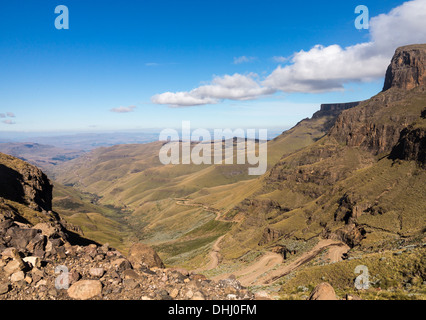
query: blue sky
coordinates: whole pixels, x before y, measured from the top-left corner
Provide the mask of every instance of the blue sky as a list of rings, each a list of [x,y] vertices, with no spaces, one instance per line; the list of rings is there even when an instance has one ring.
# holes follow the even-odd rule
[[[298,89],[286,84],[288,73],[276,69],[280,66],[296,69],[299,62],[291,60],[294,54],[303,50],[313,57],[316,52],[308,52],[316,45],[321,45],[319,55],[330,53],[323,49],[337,44],[346,55],[346,47],[371,42],[372,34],[369,30],[358,30],[354,27],[355,7],[360,4],[368,6],[370,17],[389,13],[391,9],[401,5],[404,1],[332,1],[324,2],[288,1],[129,1],[29,0],[23,1],[9,0],[0,2],[0,127],[0,131],[40,132],[49,131],[92,131],[179,127],[182,120],[190,120],[193,126],[211,128],[236,127],[265,128],[288,128],[317,110],[320,103],[341,102],[367,99],[381,90],[385,69],[371,72],[366,79],[355,74],[343,80],[338,74],[332,79],[324,79],[327,88],[319,92],[313,87]],[[187,106],[153,98],[169,91],[174,100],[176,91],[199,98],[200,92],[190,92],[196,88],[208,89],[226,75],[237,75],[254,82],[255,88],[267,93],[248,97],[239,95],[231,99],[221,93],[212,97],[203,93],[202,100],[215,102]],[[57,5],[66,5],[69,9],[69,30],[57,30],[53,24],[57,15],[53,12]],[[375,25],[375,41],[383,34],[380,23],[386,16]],[[376,53],[374,57],[389,61],[389,48],[383,56]],[[422,33],[416,37],[426,42]],[[223,89],[220,83],[212,89]],[[306,81],[301,74],[297,81]],[[336,92],[335,79],[340,81]]]

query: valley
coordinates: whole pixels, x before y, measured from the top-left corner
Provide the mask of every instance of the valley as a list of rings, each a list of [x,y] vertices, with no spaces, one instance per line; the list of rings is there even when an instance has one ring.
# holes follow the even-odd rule
[[[414,45],[397,49],[388,69],[383,91],[365,101],[321,105],[320,110],[267,143],[267,172],[260,176],[248,175],[249,165],[232,163],[163,165],[158,155],[165,142],[157,141],[140,144],[121,144],[82,152],[35,144],[1,144],[0,150],[25,159],[45,169],[53,183],[52,207],[42,209],[57,213],[66,224],[75,226],[83,237],[100,244],[107,244],[127,255],[134,243],[142,243],[154,248],[167,268],[183,268],[217,281],[234,277],[243,285],[255,291],[265,290],[276,299],[304,298],[304,292],[327,280],[339,293],[348,292],[372,298],[374,290],[386,290],[382,297],[393,296],[407,298],[425,298],[424,284],[425,270],[426,193],[425,180],[426,83],[422,82],[426,75],[426,45]],[[350,287],[356,276],[353,269],[360,264],[367,265],[376,279],[372,291],[360,293]],[[188,146],[193,149],[203,143],[205,148],[213,148],[213,143],[191,142]],[[233,138],[233,160],[242,152]],[[414,67],[424,78],[410,77]],[[179,148],[184,142],[175,142]],[[6,184],[3,192],[8,195]]]

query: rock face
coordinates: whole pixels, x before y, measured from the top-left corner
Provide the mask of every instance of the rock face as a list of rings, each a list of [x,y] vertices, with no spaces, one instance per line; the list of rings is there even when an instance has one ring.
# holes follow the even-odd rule
[[[413,45],[401,47],[397,49],[387,70],[383,91],[385,91],[393,87],[409,90],[421,85],[426,84],[426,44],[420,44],[418,45]]]
[[[17,202],[26,204],[32,209],[39,211],[43,210],[48,211],[52,210],[52,191],[53,187],[46,175],[39,169],[19,159],[0,153],[0,197]]]
[[[360,100],[356,102],[341,103],[327,104],[321,104],[320,109],[320,110],[313,114],[312,118],[318,118],[324,116],[336,116],[342,112],[342,111],[355,107],[360,104]]]
[[[337,300],[335,292],[333,287],[329,284],[324,282],[315,287],[308,299],[309,300]]]
[[[357,102],[339,103],[325,104],[321,104],[320,109],[320,110],[314,113],[311,119],[315,119],[322,118],[324,117],[328,119],[324,124],[324,130],[327,131],[333,126],[336,120],[336,119],[342,111],[347,110],[353,108],[357,106],[362,102],[359,101],[355,101]]]
[[[398,143],[393,149],[390,155],[390,159],[412,160],[416,161],[423,166],[426,166],[426,132],[425,128],[411,128],[413,127],[402,130]]]
[[[398,142],[400,138],[401,131],[419,118],[420,114],[414,104],[423,104],[417,100],[419,95],[424,93],[426,82],[426,44],[402,47],[398,48],[387,70],[383,92],[353,108],[342,112],[329,132],[329,136],[351,147],[360,147],[375,154],[389,153]],[[399,111],[404,106],[404,112]]]
[[[142,243],[135,243],[130,249],[128,258],[131,263],[133,267],[137,269],[143,267],[153,268],[154,267],[161,268],[165,267],[161,259],[155,251],[150,247]]]
[[[283,233],[279,231],[266,227],[268,228],[265,228],[261,239],[258,244],[260,246],[267,244],[276,240],[283,236]]]
[[[415,113],[390,112],[390,110],[395,109],[398,104],[409,102],[410,97],[401,92],[385,92],[384,94],[380,94],[365,103],[361,104],[356,108],[345,111],[339,116],[329,133],[330,136],[350,147],[360,147],[374,154],[389,153],[398,141],[402,130],[407,127],[407,124],[411,123],[418,119],[419,115]]]

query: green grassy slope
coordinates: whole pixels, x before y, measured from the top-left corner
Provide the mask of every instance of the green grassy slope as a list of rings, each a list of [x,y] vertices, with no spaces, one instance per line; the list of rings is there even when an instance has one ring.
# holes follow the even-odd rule
[[[215,232],[208,239],[200,235],[188,242],[185,237],[188,233],[213,223],[217,214],[224,214],[262,187],[259,177],[248,175],[248,165],[162,165],[158,159],[158,152],[162,145],[161,141],[148,144],[136,145],[124,145],[97,149],[79,158],[58,166],[55,173],[58,183],[68,186],[56,188],[54,202],[67,219],[82,227],[86,235],[101,242],[107,240],[121,247],[128,247],[130,239],[139,239],[156,246],[160,246],[160,254],[168,262],[174,265],[188,262],[184,251],[192,252],[193,260],[190,264],[195,265],[204,261],[206,256],[195,243],[208,248],[223,232]],[[305,120],[268,143],[268,167],[270,168],[283,156],[301,149],[325,135],[325,124],[335,118],[328,116],[309,120]],[[176,203],[176,198],[186,198],[192,203],[199,203],[217,210],[217,213],[198,207],[183,206]],[[128,212],[122,217],[107,210],[113,208],[125,208]],[[95,205],[90,205],[91,197],[81,192],[96,194],[99,198]],[[93,226],[96,221],[104,225],[97,228]],[[174,258],[173,253],[176,246],[180,247]],[[125,227],[121,227],[114,222],[122,223]],[[229,228],[233,225],[222,222]],[[126,231],[131,235],[125,236]],[[75,189],[77,194],[72,194]]]

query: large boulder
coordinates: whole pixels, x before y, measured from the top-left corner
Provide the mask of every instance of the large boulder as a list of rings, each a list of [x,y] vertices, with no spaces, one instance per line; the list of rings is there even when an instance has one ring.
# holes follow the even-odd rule
[[[338,300],[336,296],[335,292],[332,286],[328,283],[324,282],[315,287],[308,299],[309,300]]]
[[[128,259],[134,268],[138,269],[142,267],[155,268],[153,267],[161,268],[165,267],[161,259],[155,251],[154,249],[145,244],[141,243],[136,243],[130,248],[129,252]]]
[[[102,291],[102,285],[100,281],[96,280],[80,280],[71,285],[67,291],[68,295],[73,299],[82,300],[87,300],[101,295]]]

